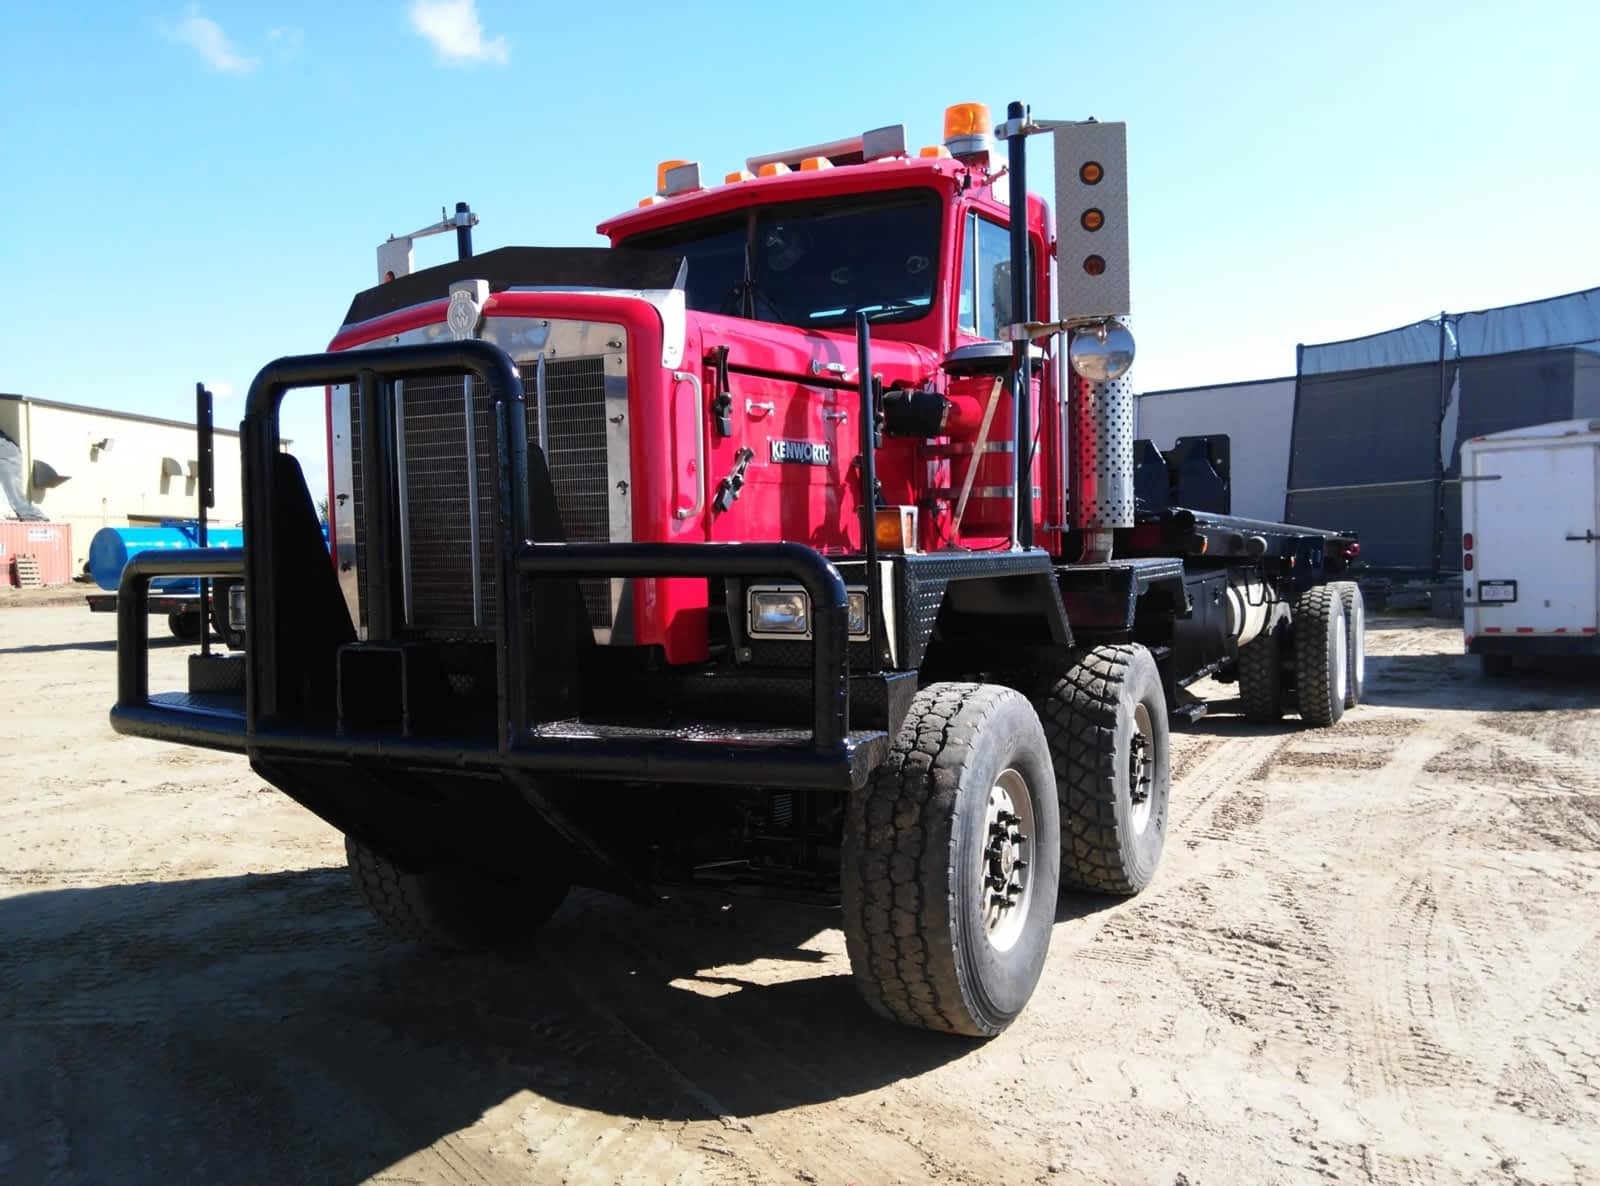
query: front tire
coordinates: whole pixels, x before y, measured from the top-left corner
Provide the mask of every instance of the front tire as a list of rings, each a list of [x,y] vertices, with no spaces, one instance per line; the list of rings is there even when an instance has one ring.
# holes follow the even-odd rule
[[[1163,851],[1170,793],[1170,747],[1167,705],[1160,674],[1152,655],[1140,644],[1096,647],[1082,655],[1039,704],[1056,771],[1061,827],[1061,883],[1066,887],[1125,896],[1139,893],[1153,880]]]
[[[345,839],[348,868],[362,898],[382,926],[394,936],[444,949],[496,948],[513,946],[526,941],[558,909],[570,886],[564,877],[548,873],[528,881],[501,881],[436,871],[413,873],[405,870],[348,834]]]
[[[185,610],[168,613],[168,624],[171,634],[184,643],[197,643],[201,641],[204,631],[204,623],[202,615],[199,610]]]
[[[1000,1033],[1025,1007],[1041,973],[1052,929],[1057,894],[1059,825],[1050,752],[1038,718],[1025,696],[1008,688],[985,684],[939,683],[919,691],[887,757],[866,787],[849,797],[841,876],[843,926],[855,983],[869,1006],[884,1017],[914,1027],[979,1037]]]

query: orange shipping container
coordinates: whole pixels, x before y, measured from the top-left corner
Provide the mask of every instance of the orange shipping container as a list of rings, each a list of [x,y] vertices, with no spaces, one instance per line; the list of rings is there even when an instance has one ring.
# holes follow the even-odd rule
[[[71,525],[66,523],[27,521],[0,521],[0,581],[8,585],[18,584],[15,560],[20,555],[31,555],[36,559],[40,577],[45,585],[60,585],[69,583],[73,577],[72,566]]]

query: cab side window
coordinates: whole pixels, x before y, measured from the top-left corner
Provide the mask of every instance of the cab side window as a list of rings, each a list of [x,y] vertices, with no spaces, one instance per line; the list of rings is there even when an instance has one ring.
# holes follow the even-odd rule
[[[1007,229],[969,212],[964,234],[962,276],[959,310],[959,329],[982,338],[996,339],[996,329],[1010,324],[1010,235]]]

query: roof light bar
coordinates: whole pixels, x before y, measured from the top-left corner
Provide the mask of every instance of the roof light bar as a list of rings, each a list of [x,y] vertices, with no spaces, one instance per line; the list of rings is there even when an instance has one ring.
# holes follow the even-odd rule
[[[746,169],[761,176],[762,167],[769,164],[783,164],[792,169],[798,168],[806,158],[825,157],[835,164],[873,161],[890,157],[906,155],[906,132],[903,123],[870,130],[858,136],[782,151],[752,156],[746,160]]]
[[[661,191],[663,195],[669,197],[703,188],[699,162],[679,162],[663,170]]]

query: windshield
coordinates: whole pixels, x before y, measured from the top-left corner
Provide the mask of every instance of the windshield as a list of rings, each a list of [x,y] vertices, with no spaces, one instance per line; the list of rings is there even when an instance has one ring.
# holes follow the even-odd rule
[[[811,328],[848,325],[862,311],[876,322],[915,320],[932,306],[938,269],[940,206],[938,195],[927,191],[759,207],[718,218],[677,226],[627,240],[627,247],[670,250],[687,257],[687,303],[691,309]]]

